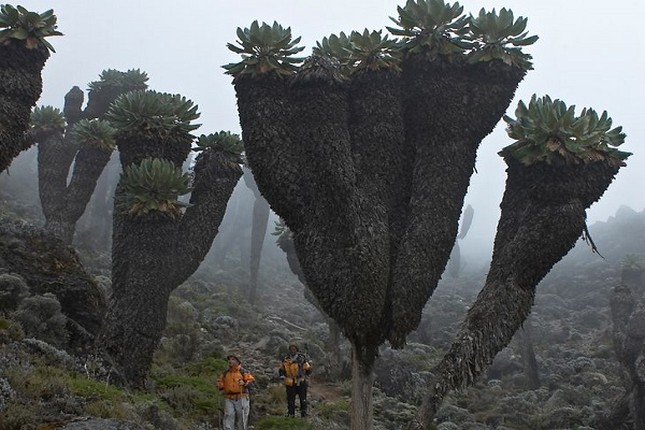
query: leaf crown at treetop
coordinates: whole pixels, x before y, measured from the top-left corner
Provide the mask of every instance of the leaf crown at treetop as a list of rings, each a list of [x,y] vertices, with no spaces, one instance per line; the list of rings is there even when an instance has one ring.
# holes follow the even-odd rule
[[[549,164],[576,164],[607,160],[623,165],[625,160],[631,153],[619,151],[615,147],[620,146],[626,137],[621,126],[611,129],[612,121],[605,110],[600,117],[593,109],[584,108],[579,116],[575,116],[575,106],[567,107],[563,101],[557,99],[552,101],[548,95],[540,98],[533,94],[528,107],[520,100],[515,112],[516,120],[504,114],[504,119],[508,125],[506,131],[516,142],[502,149],[498,154],[505,158],[510,157],[516,159],[525,165],[531,165],[537,162],[545,162]]]
[[[0,44],[8,44],[12,40],[24,41],[25,45],[27,49],[33,49],[42,44],[48,50],[55,52],[53,46],[45,39],[46,37],[63,35],[57,29],[57,18],[52,9],[46,11],[40,14],[35,12],[31,12],[21,6],[14,7],[8,4],[0,6]]]
[[[115,148],[116,142],[115,138],[116,130],[112,127],[108,121],[97,119],[83,119],[75,123],[70,133],[74,140],[80,144],[91,146],[111,152]]]
[[[469,19],[469,39],[476,43],[474,48],[468,55],[468,60],[472,63],[489,61],[498,59],[509,65],[519,67],[525,70],[532,70],[531,55],[522,52],[520,47],[532,44],[538,40],[538,36],[527,37],[528,32],[525,32],[528,19],[520,17],[515,20],[512,11],[502,8],[498,15],[494,10],[487,12],[482,8],[476,18],[471,15]]]
[[[61,110],[52,106],[44,106],[40,107],[36,106],[31,113],[31,126],[34,131],[41,132],[58,131],[62,132],[66,126],[65,118]]]
[[[317,43],[313,50],[313,55],[325,56],[329,57],[337,61],[341,73],[345,76],[349,75],[354,62],[352,58],[352,49],[350,39],[344,32],[340,32],[339,35],[333,34],[328,37],[324,37],[321,41]]]
[[[107,69],[102,71],[99,76],[99,80],[91,82],[87,85],[90,92],[95,91],[99,91],[111,89],[115,89],[125,91],[143,90],[147,89],[147,82],[149,78],[146,72],[143,72],[138,69],[131,69],[125,72],[114,69]]]
[[[458,54],[466,54],[470,63],[484,62],[499,59],[509,65],[518,67],[524,70],[532,70],[531,56],[517,47],[530,45],[539,40],[537,36],[527,37],[526,27],[528,19],[521,17],[514,19],[512,11],[502,8],[498,15],[494,8],[490,13],[481,8],[478,16],[461,16],[463,9],[458,3],[452,4],[446,3],[442,0],[408,0],[405,7],[398,7],[399,19],[389,18],[401,28],[388,27],[389,31],[398,36],[402,36],[401,49],[406,53],[424,53],[432,59],[442,56]]]
[[[119,133],[123,133],[153,137],[164,137],[173,132],[188,133],[198,128],[201,124],[190,124],[201,115],[197,111],[198,107],[193,102],[178,94],[162,93],[150,90],[137,90],[120,95],[112,104],[107,114],[108,118]]]
[[[414,54],[421,54],[431,60],[457,55],[466,57],[470,63],[475,63],[499,60],[508,65],[527,70],[532,68],[531,55],[522,52],[521,47],[533,44],[539,38],[535,36],[527,37],[526,27],[527,19],[522,17],[515,19],[511,10],[502,8],[498,15],[494,8],[490,13],[482,9],[477,17],[462,15],[463,7],[456,3],[452,4],[439,0],[408,0],[405,6],[397,8],[399,15],[398,19],[389,17],[399,27],[386,27],[392,34],[402,38],[390,40],[379,31],[352,32],[349,36],[342,32],[322,39],[313,50],[314,55],[326,56],[338,61],[342,75],[347,76],[355,70],[389,68],[398,70],[401,58]],[[237,29],[238,45],[228,44],[228,48],[234,52],[242,55],[243,61],[222,66],[233,76],[249,75],[253,76],[272,73],[279,75],[291,75],[299,69],[295,66],[303,59],[290,57],[304,48],[294,46],[300,41],[300,37],[292,41],[290,28],[285,29],[274,21],[273,27],[263,23],[261,27],[255,20],[250,28]]]
[[[363,32],[353,31],[348,38],[342,31],[339,36],[333,34],[322,39],[313,50],[315,55],[326,55],[338,61],[342,72],[347,75],[362,70],[370,70],[387,69],[400,70],[400,53],[398,49],[399,43],[396,39],[389,39],[387,35],[382,35],[382,31],[370,31],[366,28]]]
[[[120,183],[123,193],[119,198],[119,209],[132,216],[144,215],[155,211],[175,217],[181,215],[181,208],[188,205],[177,200],[178,196],[190,193],[190,177],[189,173],[184,173],[169,160],[155,158],[146,158],[140,163],[127,166],[122,174]]]
[[[399,18],[389,17],[399,28],[386,27],[393,35],[403,37],[400,48],[406,53],[413,54],[423,53],[433,59],[441,55],[459,54],[463,53],[473,44],[463,38],[467,31],[468,17],[462,16],[463,8],[458,2],[452,4],[446,3],[442,0],[408,0],[404,7],[397,7]]]
[[[207,151],[209,150],[222,152],[233,164],[243,164],[244,160],[243,158],[244,146],[243,142],[238,134],[233,133],[226,131],[221,131],[217,133],[212,133],[207,135],[203,134],[198,137],[195,150],[198,151]]]
[[[305,48],[296,46],[300,42],[301,37],[292,40],[291,27],[284,28],[276,22],[271,26],[263,22],[261,26],[255,20],[249,28],[237,29],[237,45],[231,43],[227,44],[228,49],[242,55],[243,61],[236,63],[231,63],[223,66],[227,73],[234,76],[249,75],[253,76],[264,74],[288,75],[293,73],[298,69],[295,65],[303,61],[303,58],[291,57]]]

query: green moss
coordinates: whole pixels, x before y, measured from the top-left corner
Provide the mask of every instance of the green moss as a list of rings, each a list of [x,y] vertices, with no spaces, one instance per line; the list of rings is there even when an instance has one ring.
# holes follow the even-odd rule
[[[326,402],[322,403],[316,408],[316,412],[317,416],[327,419],[332,419],[336,417],[339,413],[344,414],[348,413],[350,409],[350,405],[348,400],[342,399],[337,401],[331,402]]]
[[[279,417],[271,416],[259,420],[255,426],[256,430],[311,430],[312,426],[305,420],[289,417]]]
[[[156,390],[156,394],[160,397],[173,409],[175,416],[183,415],[200,416],[211,416],[217,412],[222,401],[221,395],[215,385],[216,378],[215,373],[205,372],[193,375],[185,374],[169,374],[161,376],[153,376],[157,384]]]
[[[224,371],[228,366],[227,361],[222,358],[210,357],[191,363],[187,368],[188,372],[192,375],[214,375],[212,376],[218,375]]]
[[[115,386],[106,383],[83,377],[79,375],[74,375],[69,380],[69,387],[73,394],[92,399],[99,399],[111,401],[123,400],[123,392]]]

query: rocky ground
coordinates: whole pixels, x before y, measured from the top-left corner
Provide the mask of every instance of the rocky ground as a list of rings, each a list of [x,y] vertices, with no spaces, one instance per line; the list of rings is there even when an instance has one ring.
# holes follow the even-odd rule
[[[106,400],[107,384],[100,393],[100,408],[92,395],[68,394],[69,389],[33,388],[40,391],[26,397],[26,387],[18,387],[17,369],[29,374],[45,372],[73,371],[87,380],[92,362],[87,355],[77,358],[64,339],[48,343],[38,339],[38,329],[23,329],[23,335],[10,333],[14,326],[0,327],[0,411],[0,428],[107,428],[204,429],[217,428],[217,403],[196,411],[197,394],[188,389],[189,381],[166,386],[168,378],[215,359],[212,371],[197,373],[206,386],[202,390],[207,396],[222,357],[229,353],[237,354],[259,382],[254,396],[252,422],[256,428],[348,429],[349,382],[348,373],[349,348],[346,342],[340,342],[341,362],[335,365],[327,321],[303,296],[303,287],[290,272],[281,251],[272,248],[264,254],[261,270],[261,291],[256,304],[250,304],[243,298],[248,278],[244,253],[232,252],[216,262],[210,255],[197,273],[174,293],[170,304],[168,326],[152,370],[151,403],[140,402],[140,394],[114,393],[116,399]],[[437,429],[594,429],[598,419],[609,411],[625,391],[611,338],[612,323],[608,305],[613,287],[620,283],[620,271],[625,254],[645,254],[645,214],[622,209],[615,218],[592,226],[590,232],[603,258],[593,253],[583,241],[540,283],[533,312],[525,325],[524,339],[518,336],[495,360],[488,373],[472,388],[450,395],[437,417]],[[484,272],[470,271],[457,278],[445,278],[426,307],[422,323],[402,352],[383,347],[377,366],[374,401],[376,430],[399,430],[412,417],[422,398],[433,365],[441,358],[484,279]],[[279,361],[290,342],[296,342],[310,355],[316,369],[310,387],[311,416],[305,423],[269,424],[285,413],[284,391],[276,377]],[[24,297],[53,293],[59,304],[58,312],[67,318],[65,327],[92,325],[78,316],[78,306],[63,305],[66,288],[44,290],[39,286],[52,283],[26,276],[21,277],[30,292]],[[92,278],[92,286],[109,295],[109,256],[96,252],[84,252],[81,260]],[[0,242],[5,276],[16,272],[20,266],[8,260],[11,249],[22,249],[20,235],[14,232]],[[539,386],[531,388],[526,359],[527,335],[530,339],[537,363]],[[35,407],[51,426],[18,426],[17,411],[28,415]],[[88,294],[85,309],[104,303]]]

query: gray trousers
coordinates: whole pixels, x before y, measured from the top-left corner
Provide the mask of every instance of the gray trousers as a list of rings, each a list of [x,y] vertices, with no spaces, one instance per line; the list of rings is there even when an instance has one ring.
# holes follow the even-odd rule
[[[229,399],[225,399],[224,422],[224,430],[247,430],[248,426],[248,420],[250,409],[250,404],[249,397],[244,397],[235,400]]]

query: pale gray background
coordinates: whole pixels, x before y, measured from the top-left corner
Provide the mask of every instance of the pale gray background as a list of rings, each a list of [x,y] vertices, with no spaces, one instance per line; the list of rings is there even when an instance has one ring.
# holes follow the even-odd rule
[[[237,61],[237,57],[226,49],[226,43],[234,41],[237,26],[248,27],[253,20],[279,23],[291,27],[295,36],[301,36],[308,55],[316,41],[330,34],[342,31],[382,29],[391,23],[388,16],[397,16],[396,6],[405,2],[389,0],[322,1],[294,0],[239,0],[230,2],[198,0],[182,2],[163,0],[122,1],[73,0],[45,1],[29,0],[20,3],[31,10],[42,11],[53,7],[59,19],[59,29],[66,35],[50,39],[57,51],[48,62],[44,71],[44,89],[40,103],[61,107],[64,94],[75,84],[83,88],[105,68],[124,70],[137,67],[149,73],[150,87],[157,90],[185,95],[199,105],[202,125],[196,134],[227,130],[239,132],[235,96],[230,77],[223,74],[222,64]],[[634,153],[600,202],[587,211],[590,222],[607,220],[623,203],[640,212],[645,206],[645,152],[642,144],[645,134],[641,104],[645,91],[642,81],[645,71],[643,56],[641,21],[645,18],[645,0],[618,0],[610,3],[593,0],[581,2],[566,0],[487,0],[461,2],[466,13],[477,14],[480,8],[511,8],[517,16],[528,17],[528,30],[541,38],[526,50],[534,56],[534,68],[520,85],[508,112],[512,115],[519,99],[527,102],[534,93],[562,99],[567,104],[607,111],[617,125],[623,126],[628,138],[620,149]],[[475,219],[467,242],[485,252],[491,249],[505,178],[505,165],[496,152],[510,143],[502,120],[493,133],[485,139],[479,150],[477,166],[466,201],[475,207]]]

